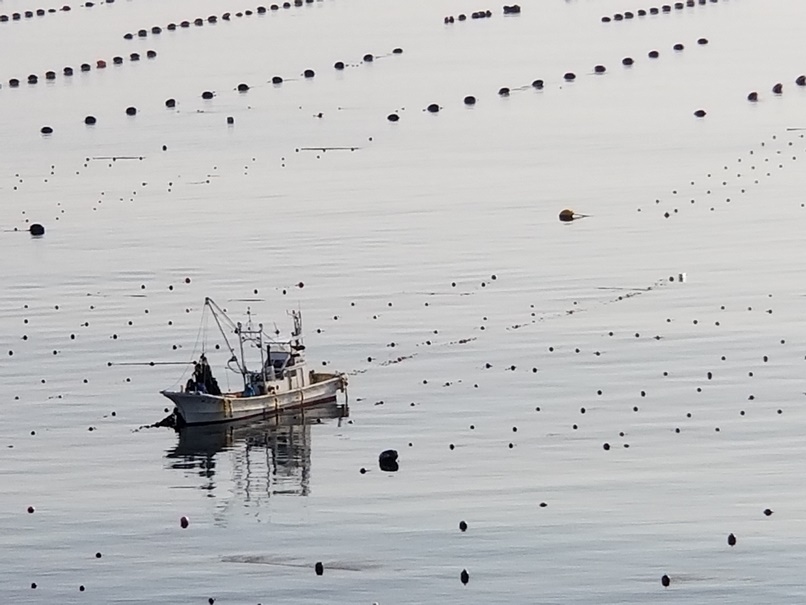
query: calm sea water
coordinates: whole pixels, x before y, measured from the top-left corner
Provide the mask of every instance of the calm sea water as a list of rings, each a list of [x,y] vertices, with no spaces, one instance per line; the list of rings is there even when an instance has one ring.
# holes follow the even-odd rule
[[[328,0],[260,15],[234,15],[257,7],[206,0],[120,0],[0,24],[0,232],[1,535],[0,586],[6,603],[427,603],[793,603],[805,600],[806,509],[802,476],[806,355],[802,251],[806,91],[793,83],[804,70],[801,3],[730,0],[607,24],[600,17],[643,7],[631,0],[523,3],[520,16],[504,16],[499,5]],[[182,366],[109,366],[109,362],[188,361],[202,349],[201,306],[209,295],[239,318],[250,307],[257,319],[287,331],[289,307],[303,309],[310,360],[351,374],[349,416],[328,408],[275,424],[196,430],[138,429],[166,415],[159,390],[183,382]],[[232,20],[166,32],[167,24],[228,12]],[[379,471],[377,454],[391,447],[400,453],[399,473]],[[443,24],[443,17],[488,8],[493,17]],[[0,15],[36,9],[19,0],[1,0]],[[556,219],[563,207],[591,216],[566,225]],[[215,373],[227,385],[226,357],[210,353]],[[42,239],[27,235],[31,221],[47,227]]]

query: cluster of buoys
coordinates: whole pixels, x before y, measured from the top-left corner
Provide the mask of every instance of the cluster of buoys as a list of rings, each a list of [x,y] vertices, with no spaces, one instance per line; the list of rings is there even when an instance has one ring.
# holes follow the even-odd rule
[[[720,195],[717,188],[721,189],[735,186],[735,195],[745,195],[751,187],[761,184],[761,178],[765,176],[769,178],[773,175],[771,161],[775,160],[779,170],[784,169],[787,161],[796,162],[798,157],[793,148],[797,141],[789,139],[776,150],[771,150],[767,141],[762,141],[759,149],[751,149],[747,158],[737,157],[735,168],[736,172],[732,175],[738,180],[731,183],[726,172],[718,177],[716,173],[710,172],[705,175],[708,180],[705,189],[700,192],[705,194],[705,199],[714,200],[715,195]],[[664,211],[662,215],[666,220],[679,213],[680,208],[674,207]],[[725,190],[725,197],[721,199],[728,205],[736,199]],[[692,192],[685,195],[692,205],[699,201],[694,197],[696,193]],[[671,193],[679,201],[682,190],[674,189]],[[712,203],[705,207],[711,212],[715,212],[718,208]],[[763,158],[763,164],[758,155],[766,152],[769,156]],[[806,139],[806,134],[798,134],[797,138],[801,140]],[[733,168],[726,164],[722,168],[725,172]],[[685,281],[685,273],[678,277],[679,281]],[[778,141],[778,135],[772,135],[772,141]],[[657,198],[654,204],[661,205],[661,199]],[[691,180],[690,185],[695,187],[695,181]],[[801,207],[806,207],[802,202]],[[638,208],[639,213],[643,210]]]
[[[771,90],[774,95],[779,96],[783,94],[784,87],[783,83],[778,83],[774,84]],[[795,80],[795,85],[801,87],[806,87],[806,75],[799,75]],[[760,99],[757,91],[751,91],[747,96],[747,100],[751,102],[756,102]]]
[[[674,10],[682,10],[687,7],[694,7],[698,5],[706,5],[708,0],[688,0],[685,2],[677,2],[672,5],[670,4],[663,5],[660,7],[654,7],[647,9],[639,9],[635,11],[626,11],[622,13],[616,13],[611,16],[602,16],[601,21],[607,23],[634,19],[636,16],[640,17],[644,17],[648,15],[669,14]],[[715,3],[719,0],[710,0],[711,3]]]
[[[33,85],[39,83],[39,76],[36,74],[29,74],[26,79],[28,84]],[[45,80],[51,81],[55,80],[57,76],[57,72],[52,70],[47,70],[44,75]],[[63,76],[70,77],[74,75],[75,69],[71,66],[65,66],[62,71]],[[95,60],[95,69],[105,69],[108,65],[106,60],[102,59]],[[9,88],[18,88],[20,85],[20,79],[11,77],[8,81]],[[79,67],[80,72],[88,72],[92,70],[92,65],[89,63],[82,63]],[[138,53],[134,52],[129,54],[129,62],[138,62],[142,56]],[[124,57],[120,56],[114,56],[111,62],[115,65],[120,65],[124,63]],[[146,51],[146,58],[152,59],[157,57],[157,52],[153,50]]]
[[[316,1],[323,1],[321,0],[295,0],[291,2],[286,1],[281,4],[272,4],[268,7],[260,5],[254,9],[247,9],[235,12],[224,12],[220,17],[216,15],[210,15],[205,18],[198,17],[191,20],[184,20],[177,23],[172,21],[163,28],[159,26],[154,26],[149,29],[140,29],[135,33],[127,32],[123,37],[128,40],[148,37],[149,33],[153,35],[158,35],[162,33],[164,29],[170,31],[190,28],[192,24],[197,27],[202,27],[205,23],[212,24],[216,24],[219,20],[224,21],[231,21],[232,17],[239,18],[251,16],[256,14],[261,15],[265,14],[270,11],[278,11],[281,9],[289,9],[293,7],[301,7],[306,4],[312,4]]]
[[[519,5],[515,4],[516,5],[504,5],[503,8],[503,13],[506,14],[520,14],[521,10],[521,8]]]
[[[463,12],[456,17],[452,16],[453,15],[444,17],[444,24],[451,24],[457,21],[466,21],[468,17]],[[489,10],[485,10],[483,11],[478,11],[471,13],[470,18],[475,20],[476,19],[481,19],[488,18],[492,17],[492,12]]]

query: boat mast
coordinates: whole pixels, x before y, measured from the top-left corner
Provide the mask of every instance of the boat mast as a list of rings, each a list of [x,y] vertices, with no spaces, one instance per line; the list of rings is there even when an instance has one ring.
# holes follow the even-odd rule
[[[247,385],[247,369],[245,364],[244,349],[244,338],[242,330],[242,326],[241,322],[238,322],[236,328],[236,332],[239,336],[241,362],[239,365],[243,376],[244,384],[245,389]]]

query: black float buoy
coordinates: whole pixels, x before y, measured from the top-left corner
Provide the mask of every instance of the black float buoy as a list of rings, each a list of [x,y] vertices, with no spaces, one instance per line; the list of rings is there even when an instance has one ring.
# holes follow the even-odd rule
[[[148,33],[147,30],[143,29],[139,29],[137,33],[138,37],[147,37]]]
[[[363,57],[363,61],[366,62],[373,62],[374,60],[374,56],[371,54],[365,54]]]
[[[753,102],[757,102],[758,100],[758,93],[754,91],[748,94],[747,99],[748,101]]]
[[[147,50],[146,54],[147,58],[155,58],[157,55],[156,51],[152,50]]]
[[[337,70],[342,70],[345,68],[345,64],[341,61],[337,61],[336,63],[335,61],[334,68]]]
[[[543,89],[544,85],[544,81],[541,79],[537,79],[532,82],[531,86],[536,89]]]
[[[315,565],[315,572],[317,576],[322,576],[324,571],[324,567],[322,562],[317,562]]]
[[[566,72],[563,77],[567,81],[571,81],[575,80],[576,76],[573,72]]]
[[[594,73],[601,74],[606,72],[606,69],[604,65],[596,65],[594,68]]]
[[[737,541],[735,535],[732,533],[730,533],[727,539],[727,541],[728,545],[732,547],[735,546]]]
[[[80,66],[80,70],[83,72],[87,72],[91,70],[91,66],[90,65],[86,63],[82,63]]]
[[[570,222],[582,216],[576,214],[573,210],[569,209],[563,209],[559,214],[559,220],[562,222]]]
[[[694,114],[695,116],[701,118],[706,116],[706,111],[702,109],[699,109],[694,112]]]
[[[29,233],[33,236],[43,236],[45,233],[45,229],[43,225],[36,223],[30,225],[29,229]]]
[[[115,56],[114,58],[113,56],[113,64],[117,65],[121,65],[122,64],[124,60],[123,57],[119,56]]]
[[[234,117],[230,116],[228,116],[227,119],[227,124],[229,125],[233,125],[234,123]]]
[[[700,45],[706,45],[710,42],[705,38],[699,38],[696,42]]]
[[[160,34],[162,31],[161,27],[157,26],[153,26],[151,30],[152,34]]]
[[[659,53],[657,50],[653,50],[648,53],[649,58],[657,58],[659,57]]]
[[[96,124],[96,120],[97,121],[95,117],[91,115],[89,115],[85,117],[84,122],[86,125],[92,125]]]
[[[464,532],[466,531],[468,527],[467,523],[463,520],[461,522],[460,520],[459,527],[460,531]]]
[[[387,120],[391,122],[395,122],[399,121],[399,115],[394,113],[387,115]]]
[[[630,57],[626,57],[622,59],[622,64],[625,66],[631,66],[634,64],[634,60]]]
[[[304,69],[303,76],[306,78],[312,78],[316,75],[315,74],[314,70],[310,69],[306,69],[305,71]]]
[[[394,48],[392,52],[394,54],[401,54],[403,53],[403,49],[398,47],[396,48]]]
[[[130,106],[128,107],[127,107],[125,111],[127,115],[132,116],[136,115],[137,111],[136,107]]]
[[[9,81],[9,86],[13,88],[18,87],[19,85],[19,80],[15,78],[11,78]]]
[[[801,75],[797,77],[795,81],[796,85],[801,86],[806,86],[806,75]]]
[[[772,87],[772,92],[777,95],[783,94],[782,93],[783,89],[783,85],[781,83],[777,83]]]
[[[507,87],[501,87],[498,92],[499,96],[509,96],[511,90]]]
[[[462,585],[467,585],[469,581],[469,574],[466,569],[463,569],[460,575],[460,581],[464,584]]]
[[[471,95],[464,97],[464,104],[467,105],[475,105],[476,101],[475,97]]]
[[[381,470],[389,472],[395,472],[399,470],[398,459],[398,451],[390,449],[382,452],[379,456],[379,466]]]
[[[47,80],[54,80],[56,77],[56,73],[53,71],[47,71],[45,74],[46,81]]]
[[[214,93],[210,91],[205,91],[201,94],[201,98],[204,99],[208,100],[213,98],[214,97]]]
[[[73,68],[68,66],[63,68],[63,74],[66,76],[72,76],[73,74]]]
[[[34,74],[30,74],[27,80],[29,84],[36,84],[38,81],[38,77]]]
[[[129,59],[130,57],[130,61],[138,61],[140,60],[140,56],[139,53],[131,53]]]
[[[165,105],[167,108],[171,108],[175,107],[176,103],[175,99],[171,98],[170,98],[165,101]]]
[[[675,51],[680,51],[684,50],[684,45],[680,43],[678,43],[674,45],[673,48]]]
[[[246,92],[248,91],[250,87],[245,83],[240,83],[237,87],[238,92]]]
[[[661,579],[662,586],[665,587],[669,587],[670,583],[670,579],[668,575],[664,574]]]
[[[43,126],[40,131],[43,134],[51,134],[54,132],[53,131],[52,127],[48,126]]]
[[[434,103],[427,106],[427,111],[431,113],[437,113],[441,110],[440,109],[439,105]]]
[[[272,81],[273,84],[282,84],[283,80],[283,78],[279,76],[273,76],[271,81]]]

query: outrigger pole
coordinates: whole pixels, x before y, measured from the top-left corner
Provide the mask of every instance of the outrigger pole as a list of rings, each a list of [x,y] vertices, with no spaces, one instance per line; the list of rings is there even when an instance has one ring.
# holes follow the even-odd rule
[[[227,346],[239,369],[242,374],[245,372],[245,368],[242,367],[235,351],[227,338],[226,333],[222,326],[219,318],[219,314],[223,317],[233,331],[237,333],[238,327],[214,301],[210,297],[205,297],[205,305],[210,307],[212,315]]]

